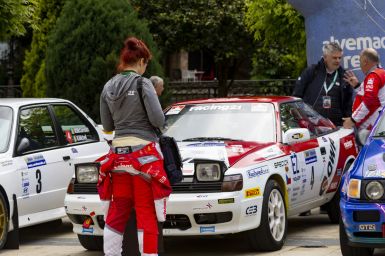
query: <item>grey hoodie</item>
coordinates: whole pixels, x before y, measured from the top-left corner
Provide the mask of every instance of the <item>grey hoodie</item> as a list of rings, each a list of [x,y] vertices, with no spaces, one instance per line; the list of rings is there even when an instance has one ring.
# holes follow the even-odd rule
[[[157,136],[153,128],[154,127],[162,128],[164,124],[165,118],[160,103],[150,79],[143,78],[142,91],[143,100],[147,111],[147,116],[144,111],[137,90],[137,82],[140,75],[131,71],[128,75],[118,74],[109,80],[105,85],[100,98],[100,110],[101,120],[103,127],[106,131],[111,131],[115,130],[115,137],[133,136],[139,138],[149,141],[158,141]]]

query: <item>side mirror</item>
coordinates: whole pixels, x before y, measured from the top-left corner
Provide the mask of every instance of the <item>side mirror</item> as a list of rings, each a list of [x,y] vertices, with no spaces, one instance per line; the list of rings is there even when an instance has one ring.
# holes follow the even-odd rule
[[[305,141],[310,139],[310,133],[308,129],[304,128],[293,128],[295,129],[290,129],[283,133],[283,143],[287,144],[291,144],[300,142]]]
[[[24,137],[24,138],[21,139],[18,145],[17,149],[17,153],[20,154],[24,152],[30,145],[30,143],[29,139]]]

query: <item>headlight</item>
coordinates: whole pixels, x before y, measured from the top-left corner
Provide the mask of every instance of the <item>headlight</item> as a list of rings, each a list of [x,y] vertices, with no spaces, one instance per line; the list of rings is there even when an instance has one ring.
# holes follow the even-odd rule
[[[75,166],[76,175],[76,179],[78,183],[97,183],[98,180],[99,164],[94,163],[91,163],[87,164],[80,164]]]
[[[197,163],[196,166],[196,176],[197,180],[202,182],[213,181],[220,181],[221,179],[221,167],[219,163]]]
[[[348,192],[348,196],[352,198],[356,198],[358,199],[360,198],[360,194],[361,180],[355,179],[350,179],[349,181]]]
[[[222,185],[222,192],[240,191],[243,187],[243,178],[241,174],[236,174],[234,175],[228,175],[224,177]]]
[[[381,198],[384,194],[384,188],[382,184],[380,182],[376,181],[371,181],[366,185],[365,192],[366,194],[369,199],[373,200],[377,200]]]

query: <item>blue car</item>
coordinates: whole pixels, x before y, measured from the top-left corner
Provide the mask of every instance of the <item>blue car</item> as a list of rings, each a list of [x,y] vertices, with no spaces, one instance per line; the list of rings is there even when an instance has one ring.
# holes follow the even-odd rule
[[[340,243],[343,256],[369,256],[373,255],[374,248],[385,247],[385,119],[384,110],[382,110],[371,132],[357,158],[349,171],[343,176],[342,183],[340,206],[341,211],[340,230]]]

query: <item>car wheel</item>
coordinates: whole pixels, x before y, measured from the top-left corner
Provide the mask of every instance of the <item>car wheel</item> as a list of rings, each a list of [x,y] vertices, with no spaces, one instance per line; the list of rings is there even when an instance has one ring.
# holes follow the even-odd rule
[[[269,180],[266,185],[265,190],[263,196],[263,202],[261,218],[260,225],[258,228],[248,231],[248,235],[251,246],[253,250],[274,251],[281,249],[283,245],[286,238],[287,232],[287,224],[286,207],[282,194],[283,196],[282,190],[277,182],[273,180]]]
[[[374,249],[373,248],[353,247],[348,244],[348,238],[345,229],[342,219],[340,219],[339,226],[340,246],[341,252],[343,256],[372,256],[373,254]]]
[[[336,224],[338,224],[341,216],[340,209],[340,204],[339,206],[340,200],[340,189],[342,184],[340,183],[336,193],[332,199],[331,201],[324,205],[331,223]],[[349,162],[345,167],[343,171],[342,175],[349,169],[352,163],[353,162]]]
[[[103,238],[102,236],[98,236],[82,235],[78,234],[78,238],[80,242],[80,243],[85,249],[93,251],[102,251],[103,249]]]
[[[2,194],[0,192],[0,249],[2,249],[6,243],[7,239],[9,222],[8,211],[5,200]]]

